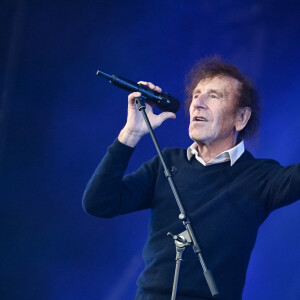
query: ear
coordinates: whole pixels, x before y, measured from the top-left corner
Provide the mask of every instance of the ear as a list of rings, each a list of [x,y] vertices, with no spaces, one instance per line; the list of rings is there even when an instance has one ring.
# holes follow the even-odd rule
[[[237,114],[237,119],[235,125],[236,131],[242,131],[247,124],[251,116],[251,108],[249,107],[241,107],[243,108],[239,108]]]

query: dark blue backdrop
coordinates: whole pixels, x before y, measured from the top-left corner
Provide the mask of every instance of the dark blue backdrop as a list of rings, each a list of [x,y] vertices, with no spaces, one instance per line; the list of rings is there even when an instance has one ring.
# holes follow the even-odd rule
[[[151,81],[183,100],[184,76],[195,61],[204,56],[217,53],[237,65],[252,78],[260,90],[263,100],[263,110],[260,137],[246,145],[258,157],[274,158],[284,165],[299,163],[300,138],[299,38],[300,24],[297,12],[300,7],[297,1],[213,1],[209,0],[199,1],[168,0],[162,1],[30,1],[2,0],[0,6],[1,37],[0,48],[0,86],[1,92],[0,113],[1,207],[0,212],[1,244],[0,299],[132,299],[135,292],[135,282],[142,267],[141,254],[147,231],[148,211],[107,220],[99,219],[86,215],[81,208],[81,198],[85,185],[110,143],[116,138],[126,119],[127,96],[125,92],[111,86],[94,74],[98,68],[135,80]],[[251,258],[243,300],[300,300],[300,257],[299,220],[300,202],[272,213],[261,229]],[[187,147],[190,143],[187,132],[188,121],[182,109],[175,120],[169,120],[156,131],[162,147],[171,146]],[[139,144],[129,167],[129,172],[156,153],[148,135]]]

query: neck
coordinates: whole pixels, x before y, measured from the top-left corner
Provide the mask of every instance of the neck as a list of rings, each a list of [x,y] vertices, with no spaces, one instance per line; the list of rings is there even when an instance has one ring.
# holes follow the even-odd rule
[[[221,141],[217,142],[215,141],[211,143],[207,143],[196,141],[195,142],[193,146],[198,151],[198,155],[206,162],[210,161],[214,158],[221,153],[230,149],[234,147],[236,143],[237,139],[237,137],[236,137],[230,141],[226,140],[227,141]]]

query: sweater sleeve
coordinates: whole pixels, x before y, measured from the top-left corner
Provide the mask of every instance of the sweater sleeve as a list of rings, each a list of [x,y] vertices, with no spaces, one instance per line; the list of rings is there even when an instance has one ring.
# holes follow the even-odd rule
[[[89,181],[85,190],[82,201],[84,210],[88,213],[95,216],[106,218],[112,217],[119,215],[144,209],[151,207],[151,200],[155,182],[157,175],[158,161],[157,157],[144,164],[135,172],[129,175],[124,176],[130,158],[135,148],[128,147],[116,140],[110,147]]]
[[[283,167],[279,165],[274,168],[270,174],[270,178],[268,178],[267,183],[265,189],[268,193],[267,202],[267,209],[271,211],[276,209],[290,204],[300,199],[300,164],[297,164],[286,167]]]

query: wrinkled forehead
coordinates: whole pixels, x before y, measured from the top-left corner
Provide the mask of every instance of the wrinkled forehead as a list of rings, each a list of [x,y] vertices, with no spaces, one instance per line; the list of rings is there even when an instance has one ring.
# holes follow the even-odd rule
[[[217,89],[222,91],[224,95],[232,95],[236,96],[240,92],[238,92],[241,83],[236,79],[228,76],[222,75],[217,75],[219,76],[210,77],[200,80],[194,89],[194,91],[202,90]]]

